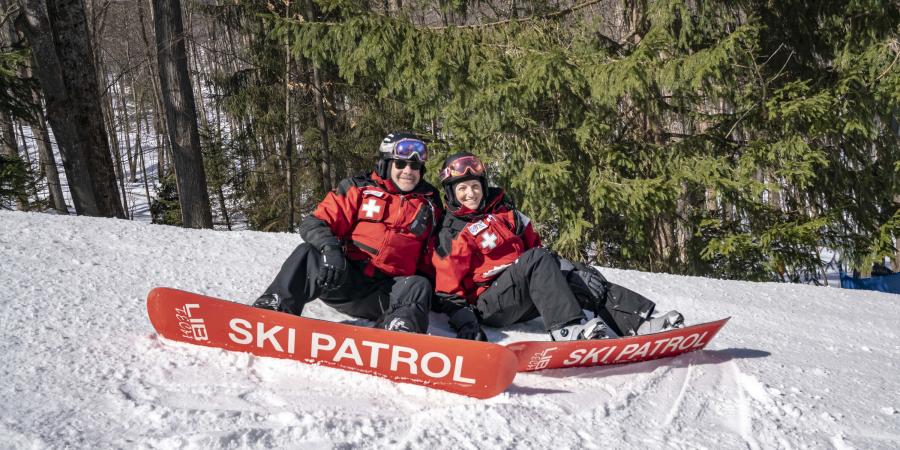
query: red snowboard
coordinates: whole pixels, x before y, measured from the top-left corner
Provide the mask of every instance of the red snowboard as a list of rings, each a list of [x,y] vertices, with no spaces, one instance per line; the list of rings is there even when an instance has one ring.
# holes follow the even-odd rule
[[[666,357],[670,357],[704,348],[730,318],[716,321],[653,334],[602,340],[557,342],[549,341],[530,341],[510,343],[506,346],[516,354],[518,361],[518,372],[555,368],[578,367],[630,363]]]
[[[271,311],[169,288],[156,288],[151,291],[147,300],[149,318],[157,332],[167,339],[263,356],[289,359],[379,376],[398,382],[420,385],[478,398],[489,398],[502,392],[509,386],[516,374],[516,356],[505,347],[497,344],[391,331],[312,319]]]

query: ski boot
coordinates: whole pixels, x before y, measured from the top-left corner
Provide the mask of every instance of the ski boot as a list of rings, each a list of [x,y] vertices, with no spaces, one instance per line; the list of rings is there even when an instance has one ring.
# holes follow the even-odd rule
[[[677,311],[673,310],[661,315],[649,318],[640,325],[637,330],[637,335],[642,335],[655,333],[683,327],[684,325],[684,319],[682,314]]]
[[[252,305],[253,307],[263,309],[275,311],[282,311],[281,306],[281,301],[277,294],[264,294],[257,299],[256,299]]]
[[[571,324],[550,332],[551,339],[555,341],[592,340],[597,339],[606,339],[615,336],[604,321],[600,317],[589,320],[584,323],[580,323]]]

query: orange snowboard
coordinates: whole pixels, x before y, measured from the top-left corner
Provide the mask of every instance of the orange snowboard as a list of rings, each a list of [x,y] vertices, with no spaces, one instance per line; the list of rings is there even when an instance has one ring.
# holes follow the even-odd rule
[[[399,382],[421,385],[477,398],[488,398],[503,392],[511,383],[517,372],[515,355],[507,348],[498,344],[384,330],[313,319],[260,309],[245,305],[169,288],[155,288],[148,294],[147,307],[150,321],[161,336],[171,340],[270,357],[289,359],[373,375]]]
[[[518,361],[518,372],[556,368],[579,367],[629,363],[674,356],[704,348],[730,318],[720,320],[652,334],[600,340],[558,342],[548,341],[532,341],[511,343],[506,346],[516,354]]]

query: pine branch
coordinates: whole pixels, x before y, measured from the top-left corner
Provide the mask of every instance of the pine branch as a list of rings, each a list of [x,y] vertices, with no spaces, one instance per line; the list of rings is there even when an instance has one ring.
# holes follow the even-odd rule
[[[564,9],[540,15],[535,15],[522,18],[509,19],[479,24],[456,26],[456,28],[466,28],[473,29],[491,27],[512,23],[516,23],[529,22],[534,20],[547,19],[563,16],[600,2],[602,0],[590,0],[583,3]],[[444,29],[449,27],[440,26],[438,27],[428,27],[434,29]]]
[[[877,77],[873,80],[873,84],[878,81],[882,78],[889,72],[900,57],[900,51],[897,51],[893,60],[887,68]],[[889,46],[892,47],[896,47],[898,42],[897,40],[893,40]]]
[[[5,10],[0,13],[0,27],[6,26],[8,20],[9,21],[15,20],[15,19],[21,12],[18,4],[16,3],[11,5]]]

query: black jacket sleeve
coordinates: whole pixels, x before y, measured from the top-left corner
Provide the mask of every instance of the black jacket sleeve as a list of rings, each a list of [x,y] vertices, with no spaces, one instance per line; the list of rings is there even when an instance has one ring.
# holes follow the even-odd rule
[[[320,251],[323,248],[327,245],[336,246],[340,246],[340,242],[334,234],[326,222],[310,214],[302,220],[299,227],[301,236],[304,241]]]
[[[342,180],[335,191],[328,193],[324,199],[318,204],[316,211],[303,219],[300,224],[300,233],[303,240],[320,250],[326,246],[340,246],[341,242],[335,234],[335,230],[340,233],[342,228],[347,228],[353,225],[346,220],[354,213],[348,209],[347,198],[351,191],[371,183],[362,174],[358,176]],[[330,216],[332,223],[326,221]]]

